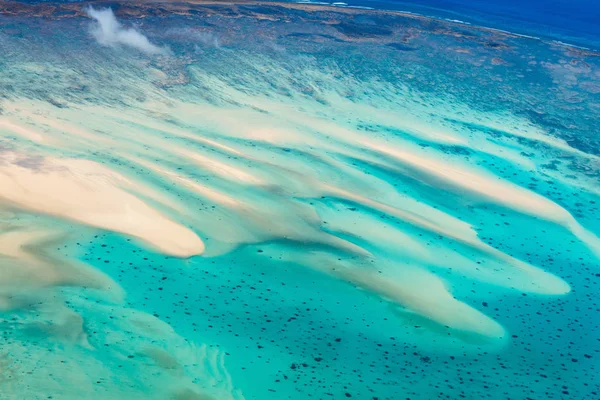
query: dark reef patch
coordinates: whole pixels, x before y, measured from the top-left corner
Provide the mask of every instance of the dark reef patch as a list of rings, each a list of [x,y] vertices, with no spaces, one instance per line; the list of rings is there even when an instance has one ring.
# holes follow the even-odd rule
[[[351,22],[343,22],[333,25],[337,30],[347,36],[352,37],[370,37],[389,36],[393,34],[392,30],[375,25],[371,25],[359,24]]]

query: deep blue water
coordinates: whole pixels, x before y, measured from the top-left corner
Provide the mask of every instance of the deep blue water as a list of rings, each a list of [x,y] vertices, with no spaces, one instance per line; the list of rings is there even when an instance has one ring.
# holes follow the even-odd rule
[[[360,0],[358,1],[347,1],[349,5],[367,6],[379,9],[387,9],[408,11],[430,16],[460,20],[477,25],[507,30],[517,33],[563,41],[576,45],[595,48],[600,47],[600,1],[590,0],[500,0],[432,0],[404,1],[392,0],[386,1]]]

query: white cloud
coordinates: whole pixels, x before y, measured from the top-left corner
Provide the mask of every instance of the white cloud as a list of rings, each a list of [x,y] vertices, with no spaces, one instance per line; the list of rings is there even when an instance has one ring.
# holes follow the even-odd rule
[[[116,18],[111,8],[97,10],[90,6],[86,11],[88,15],[96,21],[91,28],[91,33],[100,44],[106,46],[120,46],[118,45],[128,46],[139,50],[147,54],[167,54],[167,49],[157,46],[151,43],[148,38],[134,28],[126,28],[122,26]]]

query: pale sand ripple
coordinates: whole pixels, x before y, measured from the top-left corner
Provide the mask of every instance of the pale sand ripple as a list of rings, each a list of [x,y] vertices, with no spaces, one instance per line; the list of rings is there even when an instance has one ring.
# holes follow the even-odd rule
[[[89,290],[80,293],[73,289],[39,293],[28,295],[20,294],[22,309],[32,311],[17,319],[0,321],[0,327],[11,330],[13,339],[1,349],[7,352],[6,364],[11,376],[2,386],[3,394],[9,398],[33,398],[46,397],[49,392],[59,398],[92,398],[101,400],[120,399],[201,399],[244,400],[244,394],[232,385],[230,376],[225,366],[223,352],[203,345],[195,345],[177,334],[171,327],[154,316],[113,303],[108,303]],[[30,385],[30,365],[35,366],[36,385]],[[32,335],[48,339],[30,341]]]

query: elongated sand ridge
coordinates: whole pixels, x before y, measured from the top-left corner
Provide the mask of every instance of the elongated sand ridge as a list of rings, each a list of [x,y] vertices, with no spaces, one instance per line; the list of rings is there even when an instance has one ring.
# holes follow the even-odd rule
[[[189,229],[168,219],[128,192],[128,181],[121,176],[95,163],[85,160],[66,160],[39,158],[4,152],[0,169],[0,197],[11,205],[29,210],[74,220],[78,222],[140,238],[164,253],[181,257],[186,257],[201,254],[205,248],[201,239]]]

